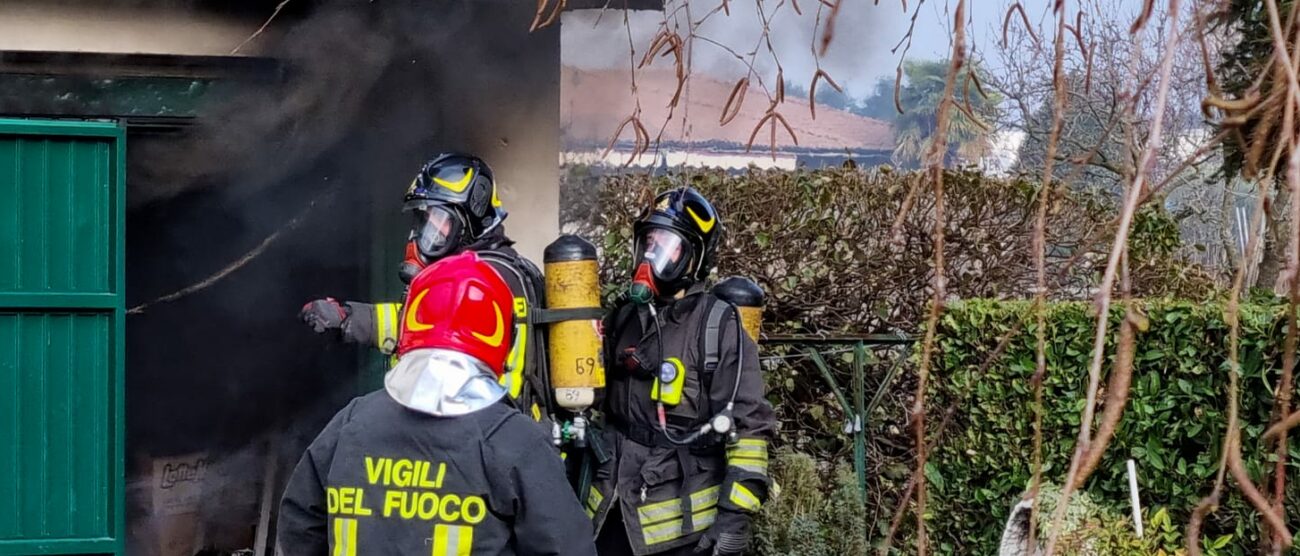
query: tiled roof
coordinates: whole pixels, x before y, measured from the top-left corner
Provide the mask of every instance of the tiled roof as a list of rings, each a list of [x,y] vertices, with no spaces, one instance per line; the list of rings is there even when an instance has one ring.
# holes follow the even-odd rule
[[[663,130],[662,142],[673,144],[745,146],[755,126],[768,109],[768,101],[756,84],[752,84],[737,116],[725,125],[720,125],[720,115],[734,84],[698,74],[690,76],[681,101],[664,128],[669,112],[667,106],[676,88],[676,78],[671,69],[645,69],[637,73],[642,122],[653,139]],[[562,69],[561,110],[562,139],[566,148],[605,146],[621,122],[632,113],[636,102],[630,91],[630,76],[628,70],[585,70],[567,66]],[[778,108],[796,134],[798,145],[779,124],[777,139],[778,151],[809,149],[815,151],[890,151],[894,148],[892,131],[887,123],[818,104],[815,121],[809,110],[807,99],[787,96],[785,103]],[[762,152],[769,148],[771,135],[765,124],[754,142],[754,152]],[[621,135],[620,142],[630,141],[633,135],[630,126]]]

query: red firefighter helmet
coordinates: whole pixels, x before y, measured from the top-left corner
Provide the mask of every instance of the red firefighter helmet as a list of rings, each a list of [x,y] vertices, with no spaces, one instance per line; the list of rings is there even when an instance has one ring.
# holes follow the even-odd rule
[[[500,376],[503,372],[513,338],[513,295],[507,284],[492,266],[471,251],[436,261],[423,269],[413,280],[408,291],[397,352],[399,357],[415,349],[440,348],[460,352],[479,359]]]

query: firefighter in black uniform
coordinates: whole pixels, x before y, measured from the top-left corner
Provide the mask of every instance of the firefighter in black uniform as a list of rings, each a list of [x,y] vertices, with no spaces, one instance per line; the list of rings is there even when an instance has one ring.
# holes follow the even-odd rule
[[[516,339],[502,380],[517,408],[550,430],[547,380],[544,366],[540,365],[544,335],[527,321],[528,307],[543,307],[544,282],[537,267],[513,249],[514,242],[504,233],[503,222],[507,214],[502,208],[491,169],[478,157],[456,153],[444,153],[425,163],[405,194],[403,210],[412,215],[413,224],[399,276],[405,284],[421,269],[439,259],[467,251],[475,252],[491,263],[509,285],[515,299]],[[339,302],[331,297],[310,302],[303,307],[300,317],[319,333],[333,331],[346,342],[376,347],[386,354],[392,354],[398,342],[400,303],[379,303]]]
[[[603,556],[630,554],[743,554],[749,544],[751,520],[769,494],[768,444],[776,426],[773,410],[767,402],[755,344],[742,330],[736,308],[709,293],[703,282],[712,270],[723,226],[714,207],[694,189],[684,187],[661,194],[634,225],[634,279],[630,290],[604,321],[607,382],[604,403],[606,443],[615,457],[598,471],[585,501],[589,513],[594,514],[598,552]]]
[[[503,401],[508,392],[499,382],[511,344],[513,295],[500,275],[473,252],[441,259],[413,279],[403,317],[398,362],[385,376],[385,389],[356,399],[336,415],[306,451],[286,486],[278,521],[278,552],[287,556],[334,556],[431,554],[435,556],[501,555],[595,555],[590,524],[566,481],[562,462],[537,425]]]

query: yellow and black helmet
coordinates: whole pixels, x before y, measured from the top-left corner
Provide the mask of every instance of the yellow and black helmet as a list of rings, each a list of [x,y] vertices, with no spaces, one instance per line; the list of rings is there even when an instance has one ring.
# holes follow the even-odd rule
[[[677,291],[707,278],[716,263],[716,253],[724,231],[722,220],[713,205],[694,188],[681,187],[659,194],[633,225],[634,239],[634,264],[649,263],[655,279],[663,293]],[[678,240],[685,249],[675,246],[668,250],[661,248]]]
[[[490,167],[480,158],[462,153],[443,153],[424,164],[405,194],[403,210],[412,213],[414,219],[411,238],[425,264],[441,258],[478,239],[501,224],[506,214],[497,195],[495,182]]]

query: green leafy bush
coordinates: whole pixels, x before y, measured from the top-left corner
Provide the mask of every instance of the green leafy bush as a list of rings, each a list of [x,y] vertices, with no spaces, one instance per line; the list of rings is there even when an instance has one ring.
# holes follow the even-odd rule
[[[749,276],[767,291],[769,299],[763,326],[766,334],[916,333],[931,294],[933,198],[922,186],[894,239],[892,227],[921,175],[882,169],[831,168],[814,171],[692,171],[655,177],[576,166],[567,168],[561,186],[561,226],[598,244],[607,301],[629,282],[631,224],[656,192],[689,183],[719,206],[727,231],[717,274]],[[867,416],[867,500],[837,471],[850,461],[851,440],[842,427],[846,416],[818,371],[783,346],[763,346],[768,393],[780,420],[777,444],[808,455],[785,455],[790,470],[780,475],[785,493],[770,505],[759,531],[761,554],[858,554],[862,547],[835,544],[866,528],[873,543],[886,531],[914,458],[907,417],[915,382],[906,372],[895,382],[873,414]],[[1033,329],[1016,338],[1006,358],[983,378],[971,374],[1014,319],[1023,318],[1023,305],[974,302],[953,305],[944,324],[943,359],[938,365],[930,409],[939,413],[968,387],[975,391],[960,403],[959,428],[947,434],[928,472],[935,501],[929,510],[939,551],[953,554],[990,554],[1009,510],[1027,484],[1029,439],[1028,375],[1033,372]],[[1140,339],[1138,393],[1109,459],[1092,483],[1097,501],[1120,505],[1128,499],[1108,465],[1132,453],[1142,465],[1144,486],[1156,489],[1154,502],[1171,508],[1177,525],[1210,485],[1223,423],[1222,318],[1201,315],[1156,322]],[[970,169],[945,171],[947,290],[953,299],[1014,299],[1032,296],[1036,279],[1031,248],[1038,185],[1027,180],[990,178]],[[1116,214],[1108,201],[1076,192],[1061,192],[1049,206],[1048,260],[1053,300],[1088,296],[1095,285],[1110,242],[1107,225]],[[1049,478],[1064,474],[1062,456],[1072,449],[1092,328],[1084,305],[1063,305],[1053,308],[1053,373],[1049,381]],[[1142,210],[1133,223],[1129,257],[1134,293],[1145,296],[1212,297],[1216,285],[1198,268],[1179,259],[1177,223],[1158,206]],[[1267,393],[1260,356],[1248,371],[1247,450],[1260,451],[1254,441],[1267,417]],[[1251,546],[1241,501],[1234,498],[1213,519],[1214,539],[1232,533],[1235,546]],[[840,385],[850,384],[848,353],[828,354],[831,374]],[[890,359],[865,378],[868,393],[877,389]],[[1163,445],[1152,429],[1170,427],[1170,443]],[[1277,340],[1269,339],[1268,361],[1275,364]],[[1057,272],[1071,258],[1078,262],[1069,274]],[[832,513],[812,500],[842,508]]]
[[[959,409],[932,458],[930,523],[935,545],[951,547],[950,554],[992,554],[1009,511],[1030,483],[1032,454],[1032,394],[1030,378],[1036,368],[1034,319],[1029,302],[968,301],[950,304],[943,316],[929,407],[936,416],[953,403]],[[1226,419],[1227,333],[1222,304],[1150,299],[1138,304],[1150,320],[1150,328],[1138,334],[1132,390],[1124,417],[1100,467],[1084,488],[1095,502],[1125,516],[1129,491],[1124,459],[1136,459],[1143,503],[1168,509],[1176,536],[1198,501],[1213,485]],[[1063,480],[1077,433],[1084,400],[1094,324],[1090,303],[1053,303],[1048,308],[1043,455],[1046,480]],[[1280,305],[1246,305],[1241,309],[1241,407],[1242,445],[1249,473],[1257,480],[1272,473],[1271,448],[1258,441],[1272,410],[1272,392],[1278,380],[1285,319]],[[1219,554],[1254,554],[1259,542],[1258,516],[1230,486],[1221,507],[1207,522],[1204,537],[1220,544]],[[1287,464],[1291,483],[1285,503],[1291,529],[1300,528],[1300,449],[1293,448]],[[1004,355],[982,375],[977,370],[1005,333],[1018,321],[1026,326],[1012,338]],[[1113,311],[1111,330],[1115,331],[1122,310]],[[1107,358],[1113,357],[1113,332]]]
[[[727,234],[718,256],[718,276],[741,275],[755,280],[769,295],[765,328],[776,333],[830,333],[914,330],[930,296],[933,200],[924,187],[914,199],[895,243],[891,234],[895,220],[921,174],[838,168],[796,172],[751,170],[741,174],[707,171],[652,177],[642,174],[592,174],[588,167],[572,167],[566,173],[561,192],[561,218],[565,231],[579,234],[596,243],[601,252],[602,280],[609,296],[625,288],[630,277],[631,225],[657,192],[685,184],[696,188],[718,207]],[[946,172],[948,289],[952,295],[965,298],[1023,297],[1036,282],[1030,250],[1037,188],[1028,181],[992,179],[972,170],[954,170]],[[1068,197],[1053,209],[1049,225],[1054,261],[1061,261],[1079,251],[1092,252],[1105,243],[1085,244],[1085,238],[1111,217],[1111,209],[1092,198]],[[1092,282],[1098,258],[1085,257],[1073,274],[1051,284],[1059,291],[1077,291]]]
[[[1128,513],[1121,513],[1097,502],[1087,491],[1075,493],[1071,498],[1070,508],[1066,513],[1056,552],[1061,556],[1182,556],[1186,555],[1179,525],[1174,523],[1165,508],[1143,508],[1144,537],[1138,539]],[[1038,512],[1041,517],[1036,531],[1040,543],[1049,537],[1051,525],[1050,518],[1060,500],[1060,487],[1051,483],[1044,483],[1040,489]],[[1218,556],[1218,550],[1230,543],[1232,537],[1228,535],[1215,538],[1203,538],[1203,552],[1208,556]]]
[[[850,466],[840,464],[830,469],[829,477],[818,467],[825,467],[806,454],[783,450],[774,457],[773,476],[780,490],[765,506],[758,520],[755,548],[763,556],[863,556],[867,549],[863,498],[860,494]]]

